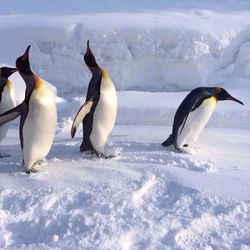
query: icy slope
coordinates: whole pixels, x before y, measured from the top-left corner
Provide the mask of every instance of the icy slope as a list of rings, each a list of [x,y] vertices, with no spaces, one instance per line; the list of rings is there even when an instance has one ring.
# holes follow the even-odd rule
[[[209,10],[187,9],[180,9],[176,10],[164,10],[160,12],[146,11],[135,13],[97,13],[76,15],[70,14],[66,15],[52,14],[16,14],[0,16],[0,32],[1,44],[0,49],[1,61],[13,65],[17,56],[25,49],[28,44],[32,44],[31,61],[35,72],[54,84],[57,88],[60,96],[69,98],[76,95],[80,92],[86,91],[90,76],[80,53],[84,51],[86,46],[86,40],[90,39],[91,45],[99,63],[108,70],[118,90],[169,91],[189,90],[197,86],[212,85],[222,85],[226,87],[241,88],[248,88],[250,61],[249,57],[250,45],[250,11],[225,11],[217,12]]]

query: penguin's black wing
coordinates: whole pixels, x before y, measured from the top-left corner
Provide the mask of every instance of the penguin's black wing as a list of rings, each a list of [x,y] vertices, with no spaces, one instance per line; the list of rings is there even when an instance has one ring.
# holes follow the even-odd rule
[[[19,105],[12,109],[0,115],[0,126],[1,126],[10,121],[15,119],[22,114],[22,104]]]
[[[71,129],[71,137],[74,138],[76,131],[79,125],[87,114],[89,113],[91,109],[94,102],[94,100],[93,99],[89,99],[89,101],[85,102],[81,107],[77,113],[74,119]]]

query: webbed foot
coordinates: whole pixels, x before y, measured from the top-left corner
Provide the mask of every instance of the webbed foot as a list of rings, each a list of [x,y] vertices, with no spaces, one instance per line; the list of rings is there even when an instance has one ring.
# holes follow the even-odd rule
[[[24,173],[28,174],[35,173],[39,171],[33,168],[30,169],[24,171],[26,172]]]
[[[98,154],[97,152],[96,154],[98,158],[111,159],[116,157],[120,155],[121,154],[115,155],[105,155],[102,153]]]

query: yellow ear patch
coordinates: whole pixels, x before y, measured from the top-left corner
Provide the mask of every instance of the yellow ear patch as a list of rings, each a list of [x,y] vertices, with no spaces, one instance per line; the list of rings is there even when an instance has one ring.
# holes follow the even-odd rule
[[[35,81],[35,85],[34,88],[37,89],[42,87],[44,83],[43,82],[39,77],[34,74],[33,75]]]
[[[203,104],[210,105],[214,105],[218,102],[217,101],[216,97],[212,96],[210,98],[206,98],[203,102]]]

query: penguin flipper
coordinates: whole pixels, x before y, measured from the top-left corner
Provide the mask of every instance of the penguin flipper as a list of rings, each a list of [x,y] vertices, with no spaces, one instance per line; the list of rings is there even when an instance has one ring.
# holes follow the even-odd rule
[[[168,139],[164,141],[161,145],[165,147],[165,146],[169,146],[175,143],[174,142],[173,136],[171,133],[168,138],[166,138]]]
[[[22,104],[19,105],[12,109],[0,115],[0,127],[6,123],[15,119],[19,116],[21,115],[22,111]]]
[[[73,122],[71,129],[71,137],[74,138],[76,131],[79,125],[87,114],[89,113],[94,102],[93,99],[90,99],[90,100],[84,103],[79,110],[76,115]]]

